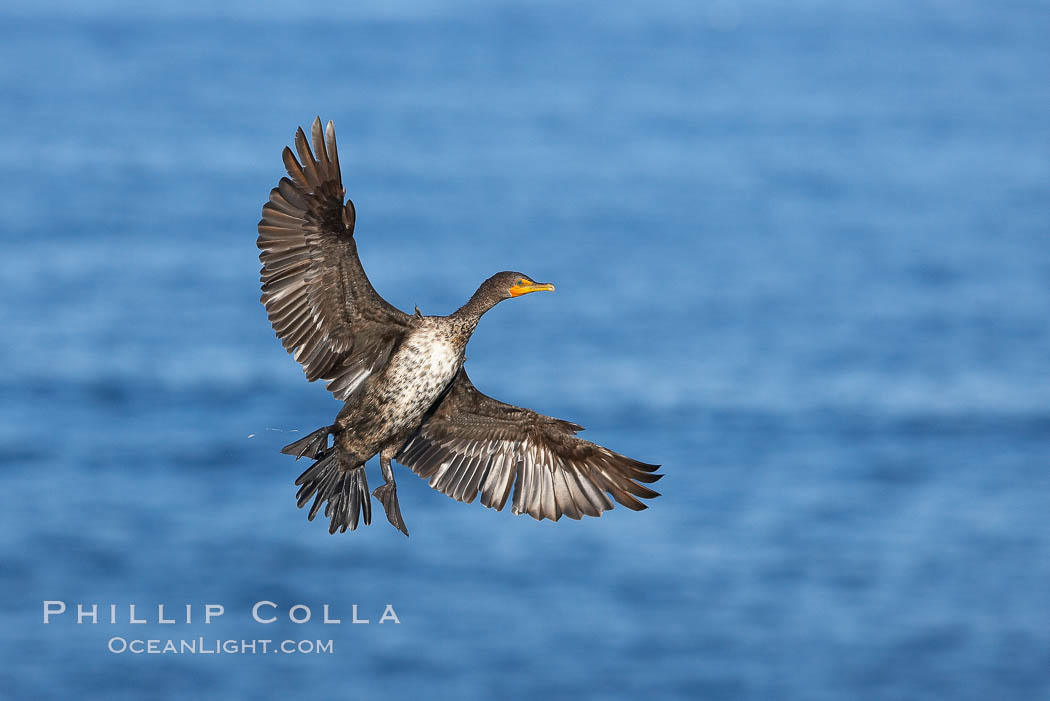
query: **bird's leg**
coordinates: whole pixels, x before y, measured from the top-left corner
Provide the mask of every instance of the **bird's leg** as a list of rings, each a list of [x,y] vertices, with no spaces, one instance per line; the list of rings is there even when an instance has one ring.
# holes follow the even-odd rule
[[[373,495],[382,503],[389,521],[393,526],[408,536],[408,531],[401,514],[397,498],[396,485],[391,464],[393,453],[384,449],[380,454],[380,460],[382,472],[385,483],[374,490]]]

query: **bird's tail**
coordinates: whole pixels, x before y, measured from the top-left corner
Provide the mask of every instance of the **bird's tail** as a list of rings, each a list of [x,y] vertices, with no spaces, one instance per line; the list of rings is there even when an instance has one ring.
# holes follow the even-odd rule
[[[297,493],[297,504],[300,509],[313,497],[314,501],[308,513],[308,519],[312,521],[318,512],[322,503],[328,502],[323,514],[330,519],[329,533],[355,530],[361,516],[366,526],[371,523],[371,505],[364,465],[356,463],[338,445],[324,449],[320,459],[300,475],[294,483],[300,487]],[[327,428],[323,438],[327,444]],[[311,439],[312,434],[302,441]]]

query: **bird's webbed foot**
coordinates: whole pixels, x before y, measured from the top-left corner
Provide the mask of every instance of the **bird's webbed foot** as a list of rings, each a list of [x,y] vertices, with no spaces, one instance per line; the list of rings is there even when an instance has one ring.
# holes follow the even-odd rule
[[[334,430],[334,426],[327,426],[316,430],[305,437],[281,448],[281,453],[294,455],[297,460],[303,456],[317,461],[323,457],[328,448],[328,439]]]
[[[401,514],[398,502],[396,484],[389,458],[385,458],[381,456],[380,460],[385,483],[374,490],[373,494],[382,504],[389,522],[396,528],[407,536],[410,536]]]

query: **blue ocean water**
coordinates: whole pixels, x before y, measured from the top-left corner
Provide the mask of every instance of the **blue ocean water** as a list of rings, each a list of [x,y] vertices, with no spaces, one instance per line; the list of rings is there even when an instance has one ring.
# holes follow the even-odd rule
[[[0,515],[0,696],[7,698],[317,697],[376,698],[1034,699],[1050,697],[1050,86],[1050,11],[1044,2],[649,2],[645,3],[371,2],[298,10],[285,3],[67,3],[13,1],[0,10],[0,170],[4,192],[0,443],[4,485]],[[454,502],[397,468],[409,540],[384,523],[336,537],[295,508],[293,481],[303,467],[277,451],[297,434],[330,422],[340,405],[304,377],[274,337],[259,302],[255,223],[295,128],[317,115],[336,121],[345,183],[357,206],[360,254],[376,288],[397,307],[437,314],[455,310],[491,272],[511,268],[557,284],[557,292],[503,304],[485,318],[467,352],[473,381],[486,393],[588,426],[587,438],[665,468],[652,509],[554,525]],[[134,655],[108,652],[110,638],[200,638],[333,640],[333,654]],[[195,609],[193,624],[157,624],[156,604]],[[74,623],[75,603],[102,604],[100,625]],[[253,623],[253,603],[277,602],[278,624]],[[43,626],[42,601],[67,601],[72,611]],[[205,603],[224,604],[226,613],[210,626],[200,621]],[[311,606],[309,624],[287,622],[293,604]],[[121,606],[121,624],[106,624],[110,602]],[[127,624],[131,602],[151,623]],[[319,623],[324,603],[343,625]],[[377,623],[389,603],[401,623]],[[350,624],[353,604],[370,625]]]

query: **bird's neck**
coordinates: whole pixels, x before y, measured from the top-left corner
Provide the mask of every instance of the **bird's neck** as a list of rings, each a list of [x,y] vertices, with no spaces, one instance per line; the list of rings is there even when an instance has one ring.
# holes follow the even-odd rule
[[[479,290],[467,301],[467,302],[450,316],[462,324],[468,329],[468,333],[472,333],[483,315],[498,303],[499,299],[495,299]]]

